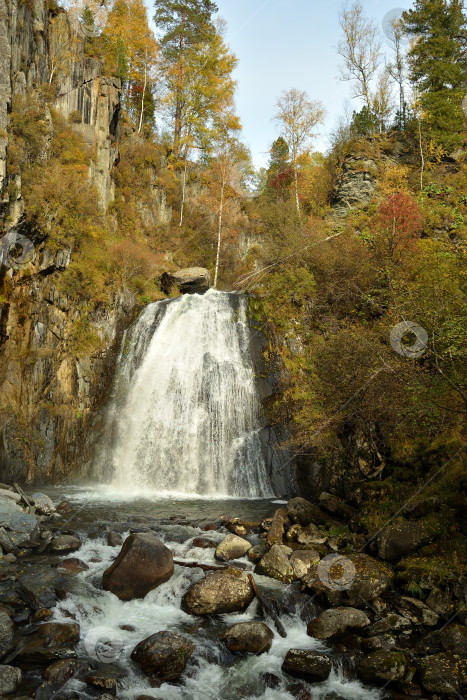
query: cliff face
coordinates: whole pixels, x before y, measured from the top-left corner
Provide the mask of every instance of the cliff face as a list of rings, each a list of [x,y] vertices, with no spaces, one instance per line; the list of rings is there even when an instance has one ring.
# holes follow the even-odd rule
[[[10,176],[7,170],[8,116],[14,95],[26,96],[49,81],[53,65],[50,49],[56,32],[72,33],[66,13],[60,11],[53,16],[47,10],[44,0],[19,5],[17,0],[0,0],[0,254],[3,264],[0,269],[0,330],[0,480],[32,480],[55,479],[79,468],[89,454],[93,439],[91,419],[109,387],[114,355],[124,328],[135,314],[136,298],[130,293],[113,293],[109,303],[88,313],[82,302],[60,291],[58,281],[75,254],[70,245],[58,249],[47,247],[45,233],[32,229],[26,222],[20,175]],[[76,56],[68,70],[61,73],[53,107],[68,119],[94,151],[90,175],[97,191],[103,212],[115,196],[111,171],[118,158],[117,136],[119,127],[120,85],[118,80],[100,76],[100,61],[84,56],[82,45],[77,44]],[[25,246],[21,259],[26,258],[29,265],[14,266],[7,258],[8,245],[15,242]],[[76,330],[84,327],[98,341],[77,349]],[[44,115],[51,140],[54,128],[46,107]]]

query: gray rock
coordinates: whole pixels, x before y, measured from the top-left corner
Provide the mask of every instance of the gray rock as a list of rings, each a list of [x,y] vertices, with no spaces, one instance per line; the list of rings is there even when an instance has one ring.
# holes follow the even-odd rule
[[[39,565],[28,568],[19,578],[19,589],[23,598],[33,609],[38,610],[42,608],[51,608],[56,604],[57,596],[62,594],[65,589],[65,580],[56,570],[46,565]]]
[[[421,685],[427,692],[432,693],[446,694],[451,696],[458,693],[463,693],[467,688],[467,660],[448,652],[431,656],[421,661],[419,667],[419,673]]]
[[[267,551],[267,547],[263,544],[259,544],[252,547],[248,550],[247,555],[248,559],[253,562],[257,562],[265,555]]]
[[[197,267],[178,270],[175,272],[164,272],[160,279],[160,284],[162,291],[166,294],[170,294],[174,286],[178,287],[181,293],[202,293],[206,291],[210,288],[210,274],[208,269]]]
[[[131,658],[139,664],[144,672],[155,679],[164,682],[174,680],[180,677],[184,670],[187,662],[195,649],[195,645],[190,641],[180,635],[166,631],[162,631],[147,638],[138,644],[131,654]]]
[[[36,516],[23,512],[12,500],[4,499],[4,503],[0,504],[0,527],[5,528],[12,543],[17,547],[26,547],[37,546],[40,542],[40,531],[39,522]],[[10,505],[5,507],[5,503]]]
[[[14,647],[14,624],[8,611],[3,606],[0,610],[0,658],[2,658]]]
[[[76,655],[72,648],[80,641],[80,626],[75,623],[44,623],[39,625],[36,631],[24,638],[23,647],[17,657],[19,660],[28,662],[49,663],[55,660],[74,657]]]
[[[0,695],[4,696],[14,692],[16,690],[22,679],[22,673],[20,669],[12,666],[4,665],[0,665]]]
[[[228,628],[223,635],[223,640],[227,648],[232,652],[247,652],[256,654],[260,654],[269,650],[274,636],[273,632],[267,625],[262,622],[256,621],[249,621],[236,624]]]
[[[325,680],[329,677],[332,667],[329,657],[319,653],[307,650],[291,649],[287,653],[282,666],[282,670],[286,673],[313,682],[320,682]]]
[[[113,697],[117,694],[117,689],[122,675],[122,671],[108,664],[107,664],[104,669],[88,673],[85,677],[85,682],[92,687]]]
[[[316,550],[312,549],[305,550],[297,550],[292,553],[290,557],[290,562],[293,568],[296,578],[301,579],[308,573],[312,564],[319,562],[320,556]]]
[[[305,499],[300,497],[296,497],[288,502],[286,508],[290,520],[303,526],[306,526],[312,523],[316,525],[324,525],[334,522],[331,517],[324,513],[321,509]]]
[[[50,515],[55,512],[56,509],[52,499],[47,496],[47,495],[40,492],[36,492],[32,494],[32,498],[35,507],[38,514],[43,515]]]
[[[330,605],[335,606],[348,605],[353,607],[360,606],[367,601],[371,601],[380,596],[391,586],[394,579],[394,573],[382,563],[364,554],[350,554],[346,556],[340,555],[329,555],[316,564],[311,566],[308,574],[302,579],[305,587],[325,598]]]
[[[376,636],[383,635],[387,633],[396,633],[410,632],[412,628],[411,622],[406,618],[393,613],[375,622],[367,629],[367,633],[371,636]]]
[[[54,539],[53,539],[48,548],[53,552],[58,553],[65,553],[72,552],[78,550],[81,546],[81,541],[78,537],[70,535],[61,535]]]
[[[426,604],[439,615],[443,616],[451,616],[454,605],[452,600],[449,595],[445,592],[437,588],[431,589],[431,591],[426,601]]]
[[[122,536],[118,533],[114,531],[110,530],[107,534],[107,543],[108,545],[113,547],[122,546],[123,542],[123,540]]]
[[[7,489],[0,489],[0,497],[1,499],[5,498],[13,500],[17,505],[21,500],[21,495],[13,491],[11,491]]]
[[[45,680],[54,685],[61,686],[65,684],[69,679],[73,677],[81,665],[76,659],[64,659],[51,663],[45,670],[43,675]]]
[[[285,583],[290,583],[296,579],[295,571],[289,557],[293,552],[289,547],[282,545],[273,545],[269,551],[262,558],[258,563],[256,567],[256,572],[260,574],[274,578]]]
[[[427,635],[418,643],[421,648],[429,653],[433,653],[445,651],[449,651],[463,656],[467,656],[467,628],[458,622],[453,622],[448,625]]]
[[[430,541],[430,535],[422,523],[416,522],[407,522],[401,521],[387,526],[380,534],[377,540],[379,557],[384,560],[393,561],[416,551],[422,546],[426,544]]]
[[[307,526],[300,528],[296,535],[297,543],[305,545],[317,545],[324,544],[329,537],[313,524],[312,523]]]
[[[437,497],[433,496],[414,502],[409,502],[404,508],[403,512],[404,516],[414,518],[419,518],[424,516],[439,509],[439,500]]]
[[[251,543],[244,539],[234,534],[228,534],[225,538],[217,547],[215,553],[216,560],[227,561],[244,556],[251,547]]]
[[[376,651],[362,658],[359,663],[357,669],[357,675],[363,680],[370,683],[383,684],[388,681],[401,681],[405,679],[408,667],[408,660],[406,654],[400,651],[391,650],[387,651]]]
[[[150,533],[134,533],[126,539],[120,552],[115,561],[103,574],[103,588],[112,592],[121,600],[131,600],[135,598],[142,598],[149,592],[168,580],[173,574],[174,566],[172,553],[160,540]]]
[[[307,634],[312,637],[323,640],[332,639],[342,635],[351,629],[361,629],[370,625],[370,620],[364,612],[355,608],[349,607],[344,607],[326,610],[313,620],[309,622],[307,629]]]
[[[246,574],[238,569],[232,567],[225,570],[213,572],[191,586],[182,599],[182,607],[188,614],[203,616],[203,615],[239,612],[245,609],[253,600],[254,594],[251,584]]]
[[[402,596],[396,603],[396,607],[399,612],[414,623],[429,626],[436,626],[439,621],[439,616],[428,606],[420,600],[406,596]]]

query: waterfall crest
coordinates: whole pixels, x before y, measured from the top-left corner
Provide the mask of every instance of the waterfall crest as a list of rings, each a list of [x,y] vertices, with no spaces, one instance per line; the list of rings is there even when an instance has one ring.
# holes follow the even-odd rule
[[[239,295],[210,290],[204,295],[185,295],[176,299],[149,304],[125,335],[117,367],[115,388],[108,419],[109,444],[99,452],[104,453],[112,474],[113,485],[118,488],[150,489],[163,493],[257,497],[273,496],[259,435],[263,424],[250,348],[251,331],[247,318],[247,299]]]

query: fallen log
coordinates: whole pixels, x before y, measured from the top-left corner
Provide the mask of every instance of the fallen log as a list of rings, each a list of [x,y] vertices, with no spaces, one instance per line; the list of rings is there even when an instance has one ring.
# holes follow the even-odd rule
[[[224,570],[229,568],[246,569],[247,565],[242,563],[229,564],[223,565],[213,565],[203,564],[195,562],[187,562],[176,560],[174,560],[174,564],[184,567],[191,568],[199,568],[205,571],[215,571]],[[249,570],[253,570],[250,567]]]
[[[256,583],[252,575],[248,574],[249,580],[252,586],[259,604],[263,610],[273,621],[278,633],[281,637],[286,638],[287,636],[285,629],[277,616],[273,610],[271,602],[267,598],[263,596]]]

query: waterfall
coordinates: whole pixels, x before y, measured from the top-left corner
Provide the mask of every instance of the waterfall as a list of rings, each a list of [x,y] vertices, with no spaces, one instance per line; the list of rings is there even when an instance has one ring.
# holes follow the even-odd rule
[[[148,305],[125,335],[116,370],[116,382],[108,417],[107,444],[100,449],[100,459],[107,460],[113,486],[120,488],[145,489],[165,493],[252,497],[273,496],[260,437],[264,425],[250,349],[252,333],[247,317],[247,299],[240,295],[209,290],[205,295],[192,294]]]

